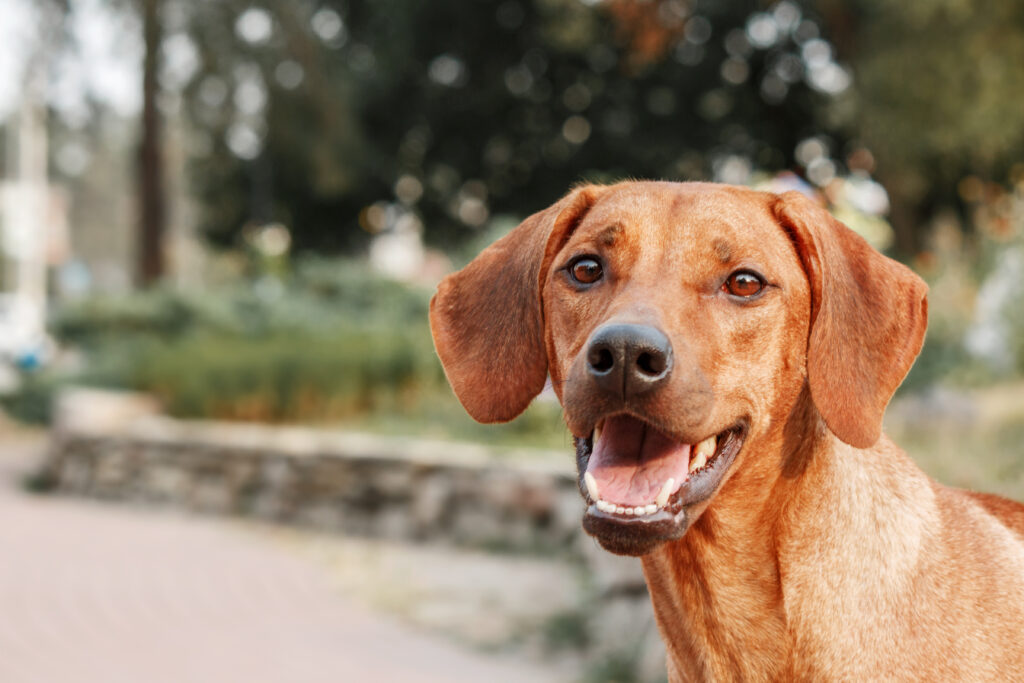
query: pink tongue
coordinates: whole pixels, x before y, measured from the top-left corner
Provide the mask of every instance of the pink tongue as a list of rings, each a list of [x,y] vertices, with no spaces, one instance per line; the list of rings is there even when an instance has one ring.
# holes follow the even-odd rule
[[[605,420],[599,439],[594,445],[587,469],[597,481],[601,500],[624,505],[645,505],[653,502],[668,478],[675,478],[674,491],[686,481],[691,445],[675,442],[640,420],[627,416],[616,416]]]

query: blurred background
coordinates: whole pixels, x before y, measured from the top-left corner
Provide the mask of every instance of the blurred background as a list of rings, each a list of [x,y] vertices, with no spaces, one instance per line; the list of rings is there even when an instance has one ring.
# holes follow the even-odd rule
[[[10,513],[0,523],[25,549],[0,575],[0,596],[20,600],[34,616],[71,608],[87,623],[106,605],[78,606],[69,587],[66,606],[27,600],[24,584],[56,550],[111,523],[124,571],[139,577],[131,534],[151,535],[174,509],[233,513],[232,522],[211,515],[187,516],[167,534],[206,534],[254,515],[265,521],[223,532],[271,565],[285,557],[328,581],[318,607],[337,599],[410,639],[442,634],[423,649],[426,664],[394,680],[459,680],[456,671],[497,665],[497,680],[658,680],[656,645],[631,642],[612,653],[588,599],[641,592],[633,565],[608,569],[579,536],[553,534],[572,456],[557,404],[545,394],[519,419],[505,426],[476,426],[452,397],[431,346],[425,310],[437,280],[577,182],[640,178],[719,181],[812,194],[878,248],[913,267],[931,286],[927,344],[890,410],[888,430],[929,473],[946,483],[1024,498],[1024,5],[956,0],[726,2],[706,0],[203,0],[0,0],[0,400]],[[393,482],[414,442],[434,444],[429,466],[461,479],[436,463],[474,441],[494,445],[474,467],[529,492],[551,487],[548,506],[522,522],[507,499],[475,499],[465,519],[494,518],[486,533],[459,520],[459,484],[442,484],[438,514],[401,525],[431,507]],[[237,497],[284,486],[273,472],[311,472],[311,458],[360,459],[368,449],[388,463],[372,474],[358,468],[328,493],[288,483],[289,507],[246,508]],[[199,503],[198,452],[260,463],[220,504]],[[205,654],[190,680],[280,680],[270,667],[233,678],[262,634]],[[99,680],[85,651],[69,670],[35,670],[45,637],[24,638],[22,662],[4,680]],[[320,636],[332,642],[323,670],[288,674],[303,681],[354,663],[336,626],[327,616]],[[178,542],[158,545],[168,561],[194,566],[214,550]],[[176,492],[160,498],[146,480],[156,466],[180,472]],[[413,507],[384,510],[351,492],[378,486]],[[336,440],[304,459],[294,455],[310,434]],[[162,587],[184,604],[205,600],[170,578]],[[650,631],[642,600],[620,613]],[[522,472],[550,471],[554,484],[523,483]],[[99,571],[116,603],[122,583]],[[29,497],[23,489],[85,495]],[[95,508],[97,496],[132,503]],[[126,632],[147,639],[147,630],[126,621]],[[514,521],[517,543],[501,541]]]

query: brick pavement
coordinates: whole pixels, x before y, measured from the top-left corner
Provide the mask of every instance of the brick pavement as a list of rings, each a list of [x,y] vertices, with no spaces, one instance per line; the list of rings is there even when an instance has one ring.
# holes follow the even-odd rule
[[[0,681],[7,683],[317,682],[365,681],[406,682],[555,681],[558,675],[525,661],[473,652],[367,611],[333,591],[323,567],[226,521],[78,500],[34,496],[21,492],[14,482],[27,461],[23,451],[40,446],[38,441],[9,443],[0,436]]]

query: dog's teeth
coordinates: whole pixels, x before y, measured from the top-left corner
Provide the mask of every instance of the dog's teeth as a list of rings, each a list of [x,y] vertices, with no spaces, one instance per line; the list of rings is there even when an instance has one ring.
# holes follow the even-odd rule
[[[600,499],[599,490],[595,477],[589,472],[584,472],[584,481],[589,495],[592,500],[596,501]]]
[[[689,464],[688,471],[691,473],[704,466],[709,458],[713,456],[717,446],[717,437],[711,436],[697,444],[693,449],[692,454],[692,458]]]
[[[695,452],[697,456],[703,455],[706,458],[710,458],[715,452],[717,445],[717,436],[711,436],[696,445]]]
[[[675,478],[669,478],[664,484],[655,501],[658,507],[665,507],[672,492],[675,484]]]
[[[705,465],[707,461],[707,456],[703,453],[698,453],[694,458],[689,464],[689,473],[692,473]]]
[[[595,444],[600,440],[601,428],[596,426],[593,431],[592,440],[592,444]]]
[[[628,516],[645,516],[652,515],[660,509],[659,506],[653,503],[641,506],[618,506],[613,503],[598,499],[594,505],[599,511]]]

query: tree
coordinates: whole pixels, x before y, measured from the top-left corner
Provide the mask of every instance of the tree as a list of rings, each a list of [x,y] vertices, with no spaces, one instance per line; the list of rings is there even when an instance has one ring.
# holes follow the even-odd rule
[[[138,151],[138,162],[139,206],[137,279],[140,285],[149,286],[158,281],[164,273],[164,237],[166,229],[166,189],[164,179],[162,147],[162,121],[158,106],[160,55],[163,36],[161,14],[162,0],[140,0],[144,48],[142,86],[143,90],[140,139]]]
[[[550,202],[580,179],[604,180],[628,176],[744,180],[752,168],[775,170],[796,166],[795,149],[807,136],[822,135],[839,151],[845,142],[843,130],[829,115],[828,101],[845,86],[845,72],[826,55],[835,82],[824,83],[805,68],[804,45],[818,39],[819,28],[799,4],[785,0],[761,13],[756,3],[610,2],[594,5],[572,0],[437,0],[427,3],[408,0],[284,2],[261,8],[239,0],[221,0],[192,5],[189,34],[199,47],[202,67],[186,91],[189,118],[207,150],[194,158],[193,175],[203,210],[203,230],[215,244],[233,244],[248,223],[274,220],[288,224],[298,249],[350,250],[364,243],[369,234],[401,220],[423,221],[428,240],[446,244],[468,239],[493,214],[524,215]]]
[[[901,253],[914,254],[923,247],[926,219],[940,206],[962,206],[957,189],[964,176],[975,175],[986,181],[1007,181],[1011,166],[1024,156],[1024,128],[1020,122],[1020,100],[1024,92],[1024,7],[1018,2],[973,3],[966,0],[925,0],[909,3],[862,0],[852,3],[823,0],[818,3],[832,35],[844,37],[836,41],[843,57],[851,62],[855,71],[854,90],[857,113],[851,130],[875,153],[878,175],[892,196],[893,220]]]

